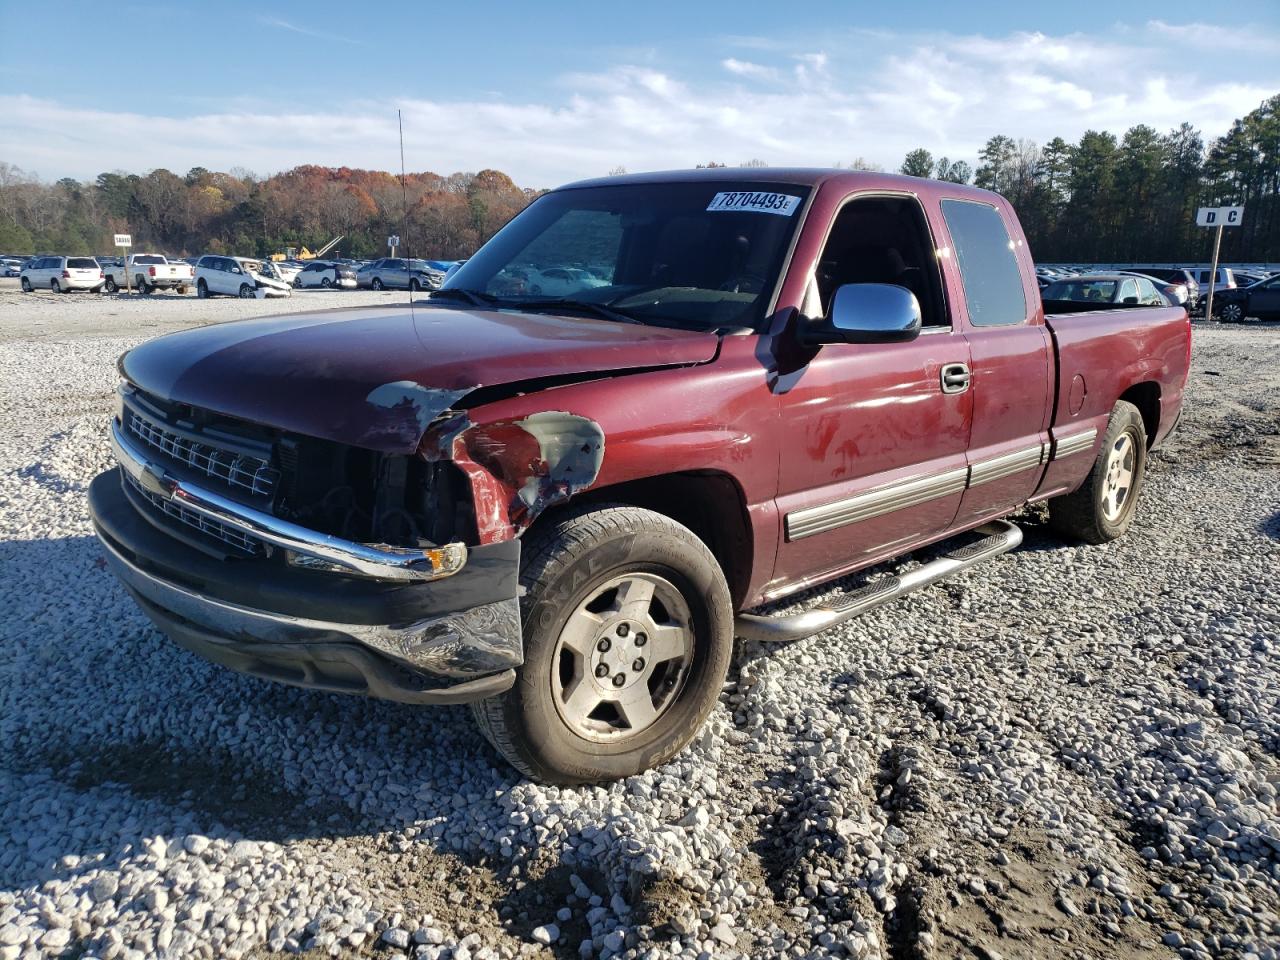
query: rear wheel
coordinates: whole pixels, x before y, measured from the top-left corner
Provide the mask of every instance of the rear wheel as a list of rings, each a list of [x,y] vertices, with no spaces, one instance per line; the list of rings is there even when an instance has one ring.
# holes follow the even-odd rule
[[[63,292],[58,280],[56,279],[51,279],[50,284],[51,291],[55,293],[59,293]]]
[[[113,278],[109,277],[105,280],[104,287],[107,293],[115,293],[118,288]]]
[[[1225,304],[1219,312],[1219,316],[1222,322],[1242,322],[1244,319],[1245,311],[1241,304],[1232,302]]]
[[[1075,492],[1049,501],[1050,525],[1061,535],[1093,544],[1108,542],[1122,536],[1132,523],[1145,474],[1147,439],[1144,423],[1138,408],[1121,400],[1114,407],[1098,455],[1084,483]]]
[[[379,278],[375,277],[371,282],[371,287],[373,290],[380,291],[384,289],[383,283]]]
[[[500,753],[521,772],[541,781],[570,784],[618,779],[666,762],[690,742],[715,704],[732,656],[733,613],[727,585],[714,556],[688,529],[660,514],[629,506],[611,506],[569,512],[525,540],[521,575],[525,654],[515,687],[501,695],[472,705],[481,730]]]

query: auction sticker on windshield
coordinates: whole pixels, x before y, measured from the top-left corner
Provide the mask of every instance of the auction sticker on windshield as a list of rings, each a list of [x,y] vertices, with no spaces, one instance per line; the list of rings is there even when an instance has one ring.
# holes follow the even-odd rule
[[[739,211],[768,213],[791,216],[798,207],[801,197],[767,192],[718,192],[707,207],[707,211],[726,212],[735,212]]]

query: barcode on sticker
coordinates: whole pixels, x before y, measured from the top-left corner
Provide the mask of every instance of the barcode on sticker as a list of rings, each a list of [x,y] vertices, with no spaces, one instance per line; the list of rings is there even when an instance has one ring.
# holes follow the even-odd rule
[[[760,212],[791,216],[800,204],[800,197],[786,194],[763,192],[740,192],[721,192],[716,194],[707,207],[707,211],[727,212],[732,211]]]

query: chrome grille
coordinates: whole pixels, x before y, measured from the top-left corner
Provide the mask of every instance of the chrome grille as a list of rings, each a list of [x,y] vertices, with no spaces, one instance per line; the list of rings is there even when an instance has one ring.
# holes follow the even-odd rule
[[[124,475],[135,491],[160,511],[184,524],[202,532],[251,556],[264,556],[267,552],[265,543],[258,539],[220,522],[207,518],[172,499],[160,496],[145,489],[126,471]]]
[[[278,478],[278,472],[262,459],[220,448],[212,443],[195,441],[171,431],[140,414],[130,407],[125,407],[128,431],[149,446],[211,478],[218,478],[230,485],[247,491],[258,496],[271,496]]]

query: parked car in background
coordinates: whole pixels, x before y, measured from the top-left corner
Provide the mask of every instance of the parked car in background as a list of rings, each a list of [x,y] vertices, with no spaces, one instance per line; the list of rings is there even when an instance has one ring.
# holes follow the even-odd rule
[[[354,268],[341,263],[322,261],[311,261],[293,278],[293,286],[300,288],[338,288],[355,289],[357,285],[357,275]]]
[[[261,262],[250,258],[237,258],[218,255],[207,255],[200,258],[195,269],[197,295],[202,298],[217,295],[237,296],[241,298],[288,297],[291,293],[291,287],[286,283],[263,274]]]
[[[272,261],[268,260],[263,262],[272,264],[280,278],[286,282],[292,284],[297,275],[304,269],[305,265],[303,262],[284,260],[278,261]]]
[[[1135,305],[1168,306],[1169,302],[1156,288],[1151,279],[1120,273],[1107,274],[1087,274],[1056,281],[1041,291],[1041,295],[1048,311],[1052,312],[1055,306],[1054,301],[1061,303],[1089,303],[1101,305]]]
[[[580,268],[564,267],[551,267],[542,269],[531,269],[528,273],[527,284],[527,292],[533,295],[566,296],[580,291],[607,286],[607,282]]]
[[[40,256],[26,263],[20,272],[21,289],[26,293],[36,289],[50,289],[55,292],[68,293],[75,291],[99,291],[105,283],[104,272],[96,260],[90,257]]]
[[[1174,305],[1187,306],[1190,300],[1190,293],[1186,283],[1166,280],[1144,272],[1126,270],[1119,272],[1125,275],[1148,279],[1168,302]]]
[[[1215,291],[1234,288],[1238,286],[1233,269],[1220,267],[1217,274],[1217,278],[1214,284]],[[1213,271],[1209,268],[1195,268],[1191,271],[1198,283],[1202,296],[1207,296],[1209,285],[1210,276]]]
[[[188,286],[193,282],[193,271],[190,265],[180,260],[170,261],[163,255],[147,253],[129,255],[120,266],[114,266],[105,269],[105,289],[109,294],[127,286],[142,294],[150,294],[159,289],[173,289],[180,294],[185,294]]]
[[[1140,508],[1146,459],[1177,423],[1190,357],[1190,328],[1183,308],[1108,309],[1082,316],[1047,315],[1036,297],[1025,236],[1007,200],[971,186],[871,173],[763,168],[610,177],[543,194],[501,229],[443,289],[409,304],[247,320],[174,333],[133,348],[117,364],[123,382],[109,431],[118,466],[92,480],[87,500],[106,563],[156,625],[186,649],[253,676],[418,704],[471,703],[482,733],[525,776],[563,784],[620,779],[669,760],[692,740],[721,697],[736,642],[804,638],[1019,545],[1022,532],[1006,518],[1030,502],[1045,503],[1055,534],[1096,545],[1122,537]],[[570,263],[584,247],[611,251],[611,284],[562,299],[503,296],[506,278],[525,269],[531,246],[551,262]],[[858,590],[833,591],[828,603],[777,616],[761,606],[961,534],[968,539]],[[1131,592],[1139,581],[1118,568],[1105,588]],[[936,236],[948,235],[953,256],[936,256]],[[1071,567],[1061,567],[1055,588],[1071,590]],[[197,447],[215,470],[186,455]]]
[[[1191,308],[1198,305],[1202,293],[1197,276],[1198,271],[1186,268],[1173,268],[1143,267],[1138,270],[1143,274],[1174,284],[1181,283],[1187,287],[1188,297],[1187,307]]]
[[[400,258],[382,258],[356,272],[358,285],[376,290],[389,289],[430,290],[438,289],[444,278],[444,272],[430,268],[424,260]]]
[[[1250,317],[1261,319],[1273,319],[1280,318],[1280,274],[1272,277],[1262,279],[1248,286],[1226,289],[1215,295],[1214,312],[1217,317],[1224,322],[1241,322]]]
[[[0,261],[0,276],[7,278],[15,278],[20,276],[24,261],[17,258],[7,258]]]
[[[1233,271],[1237,287],[1247,287],[1266,279],[1266,275],[1259,273],[1240,271]]]

